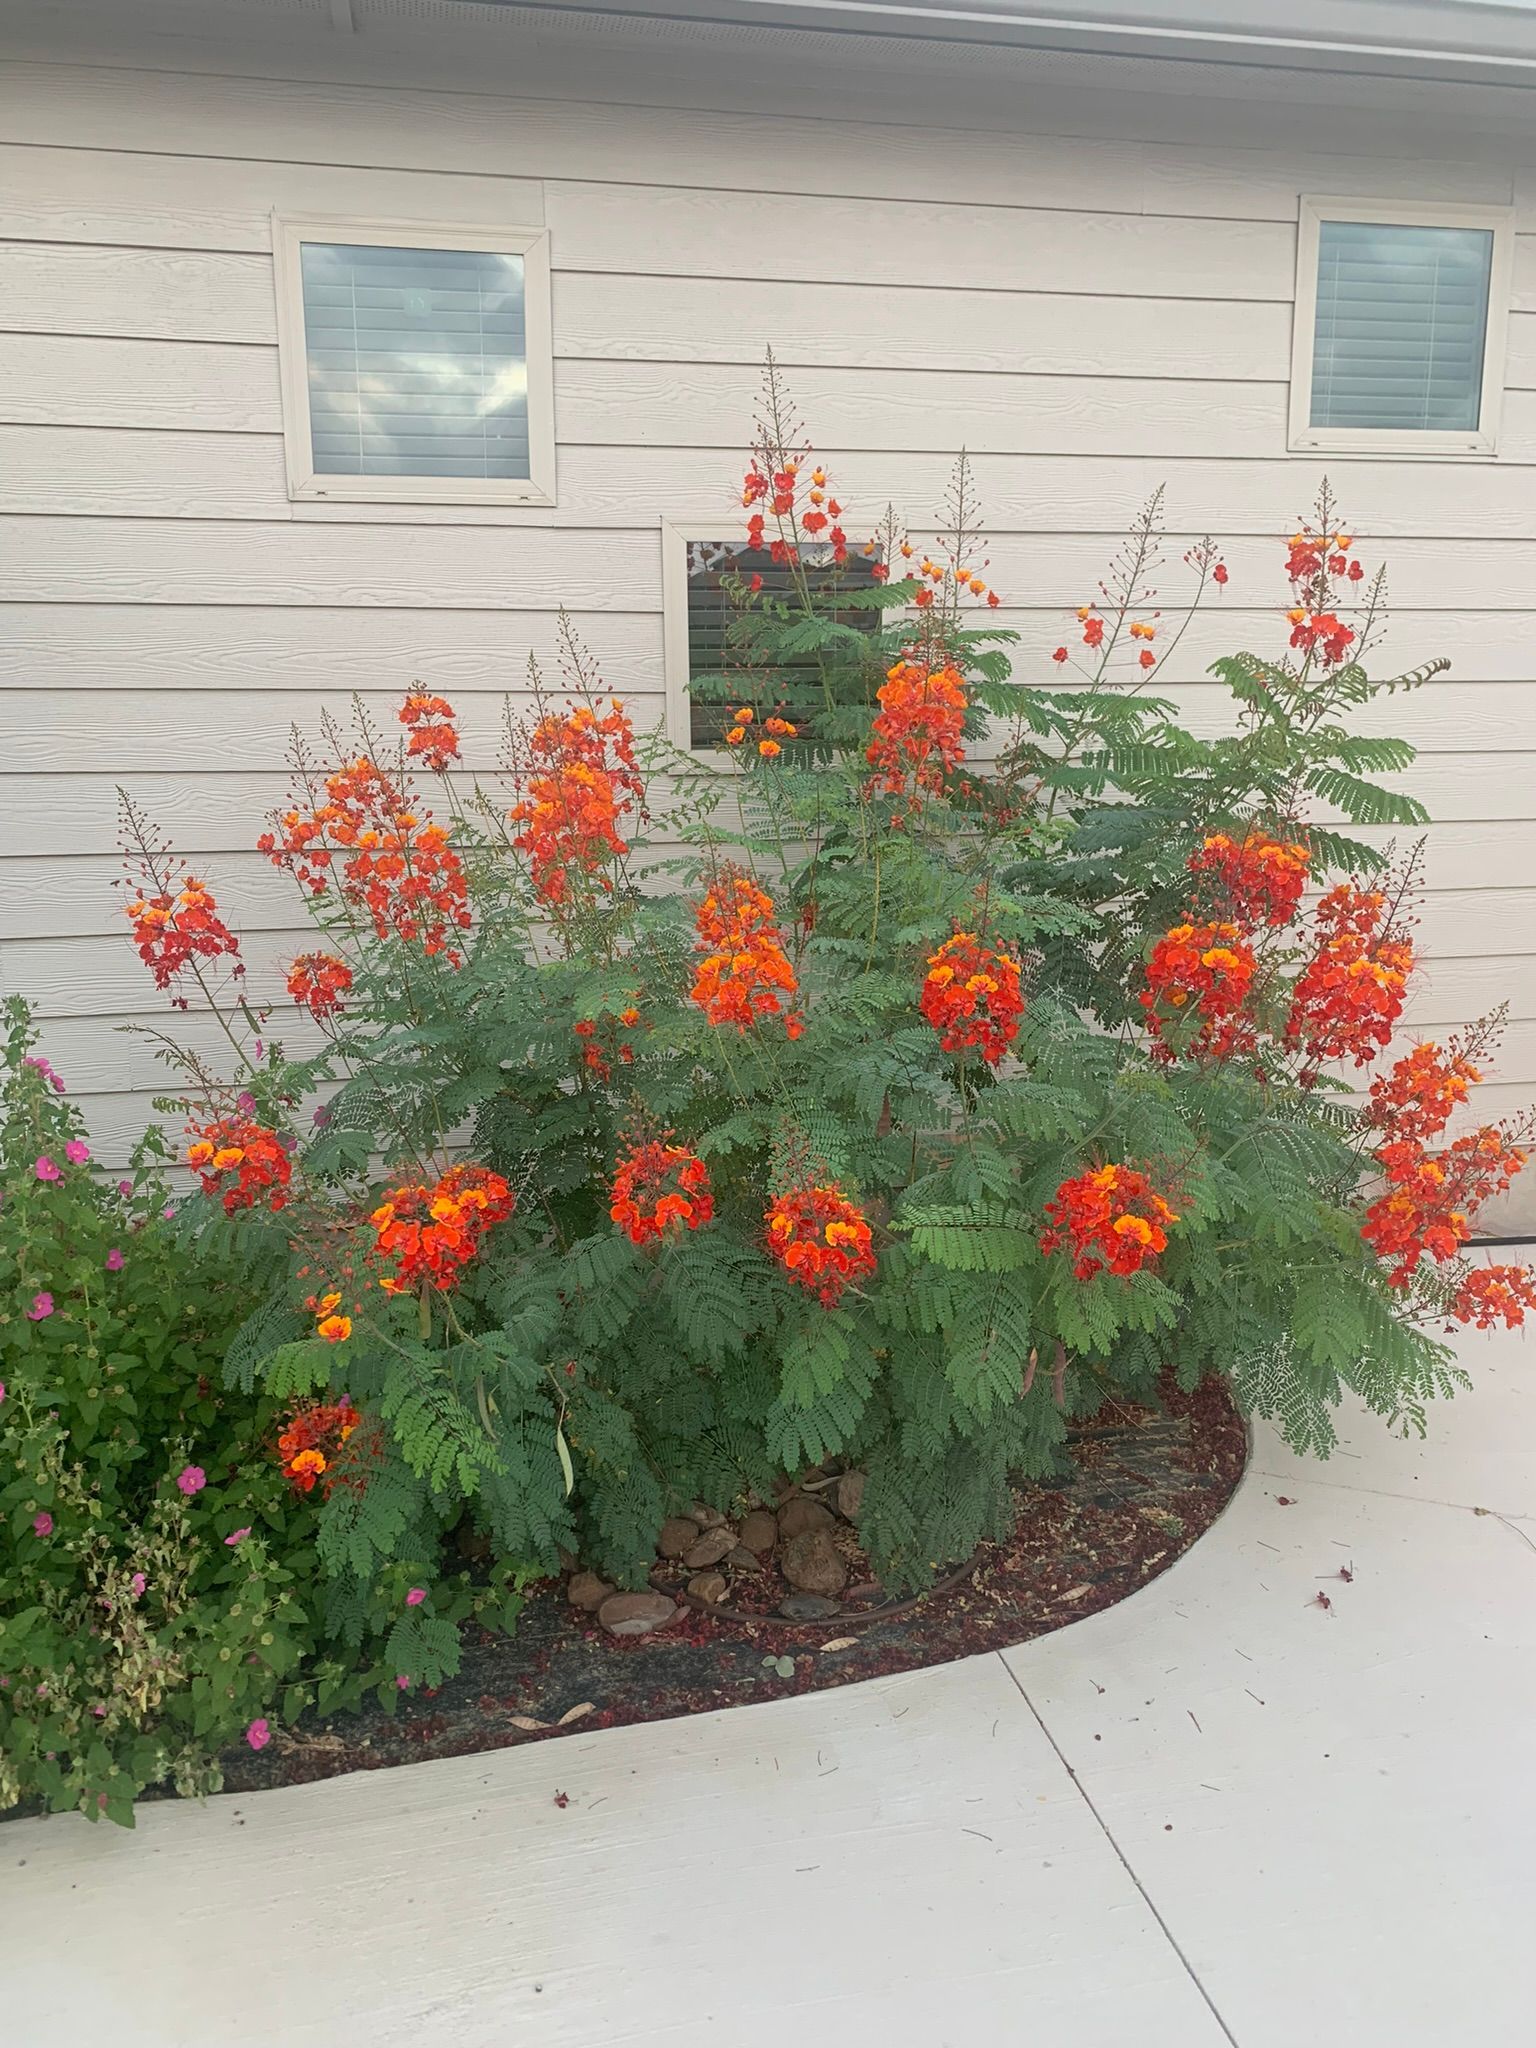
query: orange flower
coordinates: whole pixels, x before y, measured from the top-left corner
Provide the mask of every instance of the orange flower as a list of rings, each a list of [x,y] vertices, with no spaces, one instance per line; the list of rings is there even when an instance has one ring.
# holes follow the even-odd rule
[[[324,893],[339,868],[341,896],[366,912],[379,939],[398,938],[459,965],[461,957],[451,942],[454,933],[471,925],[464,872],[442,829],[409,808],[405,792],[366,757],[359,757],[325,779],[326,802],[307,815],[293,807],[274,820],[281,831],[262,834],[257,845],[278,866],[290,870],[314,897]]]
[[[1018,961],[983,945],[974,933],[957,932],[929,957],[919,1003],[921,1014],[941,1035],[941,1045],[947,1052],[979,1047],[986,1062],[997,1065],[1017,1035],[1024,1010]]]
[[[317,1335],[333,1345],[350,1339],[353,1325],[350,1317],[340,1314],[332,1314],[320,1320],[317,1326]]]
[[[768,1250],[795,1284],[818,1296],[825,1307],[836,1307],[847,1287],[872,1275],[877,1269],[870,1224],[835,1182],[790,1189],[776,1196],[765,1215]]]
[[[451,762],[460,758],[460,743],[454,722],[456,715],[450,703],[439,696],[413,691],[407,695],[398,716],[402,724],[413,729],[407,750],[410,758],[420,758],[431,772],[445,774]]]
[[[746,737],[745,729],[739,725],[735,725],[728,730],[725,737],[728,745],[736,746],[742,745]]]
[[[248,1118],[224,1118],[207,1125],[186,1153],[187,1163],[198,1172],[202,1191],[207,1196],[218,1195],[227,1216],[259,1204],[274,1212],[284,1208],[292,1175],[292,1161],[276,1133]],[[225,1185],[225,1177],[234,1172],[234,1185]]]
[[[1453,1047],[1444,1056],[1436,1044],[1425,1041],[1397,1061],[1387,1074],[1377,1076],[1372,1085],[1364,1120],[1386,1132],[1388,1140],[1432,1138],[1444,1129],[1457,1106],[1468,1098],[1469,1087],[1482,1079],[1481,1073]]]
[[[527,797],[511,810],[511,821],[525,828],[512,842],[530,861],[533,891],[545,905],[557,909],[569,902],[572,878],[610,894],[613,884],[605,869],[627,849],[617,827],[645,796],[635,759],[633,726],[618,699],[601,719],[588,704],[542,717],[531,732]]]
[[[386,1293],[413,1292],[423,1281],[441,1292],[453,1287],[461,1269],[477,1255],[485,1232],[512,1215],[516,1204],[507,1181],[481,1164],[462,1164],[447,1170],[431,1189],[421,1184],[402,1185],[389,1192],[368,1218],[375,1233],[377,1255],[393,1267],[379,1282]]]
[[[772,759],[778,757],[782,751],[780,744],[774,739],[765,739],[759,743],[757,750],[760,756],[766,759]]]
[[[739,870],[724,869],[695,911],[698,946],[706,955],[699,967],[690,996],[714,1025],[732,1023],[743,1033],[764,1016],[781,1014],[785,998],[796,994],[798,979],[786,954],[771,898]]]
[[[1180,1220],[1141,1170],[1111,1163],[1062,1183],[1046,1211],[1048,1226],[1040,1237],[1041,1250],[1048,1255],[1069,1248],[1075,1277],[1087,1281],[1103,1270],[1125,1277],[1147,1265],[1167,1248],[1167,1228]]]
[[[1186,864],[1193,875],[1210,874],[1218,879],[1226,904],[1242,923],[1260,921],[1278,927],[1290,922],[1299,903],[1310,865],[1310,850],[1300,843],[1280,842],[1259,831],[1250,831],[1240,845],[1225,833],[1208,836]]]
[[[950,664],[935,669],[910,654],[890,669],[877,694],[880,709],[874,720],[866,758],[873,772],[871,787],[893,795],[907,794],[914,808],[921,793],[937,793],[964,758],[963,731],[968,702],[963,676]]]
[[[349,966],[336,955],[324,951],[298,955],[289,967],[286,987],[296,1003],[308,1008],[313,1016],[321,1018],[334,1013],[353,986],[353,974]]]
[[[662,1239],[671,1227],[682,1226],[695,1231],[712,1220],[713,1204],[708,1172],[702,1160],[684,1149],[657,1138],[634,1145],[616,1170],[611,1192],[610,1217],[637,1246]]]
[[[322,1476],[328,1474],[324,1490],[328,1497],[339,1475],[334,1468],[341,1448],[353,1434],[361,1418],[345,1394],[333,1402],[310,1402],[296,1409],[277,1440],[277,1453],[283,1473],[298,1491],[308,1495]]]
[[[1227,1058],[1252,1047],[1254,1026],[1242,1011],[1257,965],[1251,946],[1236,925],[1228,923],[1184,924],[1174,927],[1155,943],[1146,968],[1146,986],[1138,997],[1152,1035],[1154,1056],[1169,1062],[1178,1056]],[[1176,1049],[1168,1043],[1168,1031],[1176,1023],[1184,1026]],[[1199,1017],[1199,1029],[1188,1036],[1187,1019]]]
[[[1405,936],[1380,928],[1388,912],[1385,895],[1348,880],[1326,893],[1314,912],[1319,937],[1295,985],[1286,1031],[1287,1042],[1301,1047],[1310,1066],[1352,1057],[1357,1066],[1367,1065],[1388,1042],[1406,1001],[1407,982],[1414,964],[1414,948]]]
[[[123,909],[132,926],[133,941],[143,963],[149,968],[157,987],[163,990],[196,959],[230,958],[235,962],[232,972],[238,977],[245,972],[239,960],[239,941],[219,916],[213,895],[202,882],[188,873],[175,893],[170,889],[138,896]]]
[[[1393,1287],[1408,1287],[1424,1254],[1441,1263],[1455,1257],[1470,1236],[1471,1218],[1488,1200],[1505,1191],[1526,1163],[1527,1154],[1498,1126],[1487,1126],[1456,1140],[1439,1158],[1431,1157],[1420,1139],[1402,1138],[1383,1145],[1374,1155],[1389,1184],[1389,1191],[1369,1207],[1360,1233],[1380,1257],[1397,1261],[1387,1280]]]

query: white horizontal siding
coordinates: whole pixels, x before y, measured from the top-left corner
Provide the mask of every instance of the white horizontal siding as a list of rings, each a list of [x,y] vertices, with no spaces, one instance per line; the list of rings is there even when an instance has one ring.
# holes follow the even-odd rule
[[[249,851],[263,812],[281,796],[286,728],[361,689],[377,716],[414,680],[461,698],[472,759],[491,761],[501,689],[521,687],[528,650],[552,651],[557,603],[569,603],[610,684],[655,717],[662,693],[659,521],[718,512],[728,531],[763,347],[773,342],[857,530],[895,498],[921,538],[960,444],[971,451],[1022,673],[1054,679],[1048,657],[1136,505],[1165,481],[1173,540],[1159,586],[1173,614],[1186,538],[1208,527],[1223,537],[1232,575],[1222,606],[1196,621],[1162,679],[1194,730],[1217,731],[1227,713],[1204,669],[1219,652],[1281,644],[1278,536],[1306,509],[1323,467],[1284,452],[1296,199],[1303,189],[1518,204],[1520,230],[1503,445],[1498,463],[1334,460],[1327,464],[1367,559],[1387,555],[1396,613],[1383,664],[1452,655],[1454,678],[1369,712],[1367,729],[1404,732],[1425,751],[1408,785],[1434,812],[1416,1020],[1440,1030],[1506,997],[1518,1019],[1499,1070],[1499,1100],[1536,1080],[1536,182],[1479,136],[1435,156],[1321,150],[1299,117],[1295,144],[1247,147],[975,127],[952,94],[953,125],[719,111],[231,78],[15,65],[0,82],[0,678],[8,693],[1,761],[7,982],[38,999],[108,1158],[127,1147],[158,1078],[148,1046],[111,1036],[112,1019],[160,1014],[112,905],[114,784],[125,780],[200,863],[246,930],[259,993],[301,942],[285,881]],[[560,495],[553,510],[292,505],[283,485],[270,245],[272,210],[552,229]]]

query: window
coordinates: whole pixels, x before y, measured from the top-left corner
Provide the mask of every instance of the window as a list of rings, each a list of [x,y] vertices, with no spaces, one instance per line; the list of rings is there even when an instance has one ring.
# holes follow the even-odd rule
[[[1289,444],[1293,450],[1434,453],[1494,453],[1499,416],[1512,242],[1510,209],[1304,198],[1300,208]]]
[[[773,563],[767,551],[752,551],[742,539],[715,539],[721,520],[662,524],[663,564],[664,657],[668,735],[675,746],[700,753],[718,749],[733,706],[722,699],[693,697],[690,689],[694,677],[728,672],[734,661],[725,636],[735,611],[725,586],[726,577],[760,575],[767,591],[790,589],[789,571]],[[869,581],[873,559],[854,551],[840,572],[848,584]],[[851,608],[838,615],[860,630],[871,630],[880,624],[877,610]],[[807,655],[804,666],[808,676],[816,675],[815,657]]]
[[[548,246],[543,230],[488,231],[335,220],[290,220],[273,223],[289,494],[296,499],[438,503],[554,504],[554,456]]]

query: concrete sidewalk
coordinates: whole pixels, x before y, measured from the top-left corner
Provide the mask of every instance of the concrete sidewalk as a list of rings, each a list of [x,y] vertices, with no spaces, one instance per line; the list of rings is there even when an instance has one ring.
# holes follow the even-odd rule
[[[133,1836],[66,1818],[0,1828],[0,2041],[19,2048],[776,2048],[797,2041],[880,2048],[1528,2048],[1536,2036],[1529,1954],[1536,1830],[1536,1376],[1519,1336],[1465,1340],[1477,1391],[1435,1414],[1428,1444],[1403,1444],[1362,1420],[1329,1465],[1301,1464],[1266,1438],[1228,1514],[1167,1576],[1119,1607],[1011,1653],[787,1701],[249,1797],[147,1807]]]

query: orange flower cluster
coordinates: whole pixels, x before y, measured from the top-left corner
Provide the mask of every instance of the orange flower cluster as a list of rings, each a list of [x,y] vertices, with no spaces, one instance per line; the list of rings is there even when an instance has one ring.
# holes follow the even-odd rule
[[[1425,1252],[1441,1263],[1455,1256],[1470,1235],[1470,1218],[1490,1199],[1505,1190],[1526,1162],[1527,1153],[1512,1144],[1499,1126],[1487,1126],[1456,1140],[1440,1157],[1430,1157],[1421,1141],[1405,1137],[1382,1146],[1375,1155],[1389,1184],[1389,1191],[1369,1207],[1360,1234],[1382,1258],[1397,1261],[1388,1282],[1395,1287],[1407,1287]]]
[[[787,456],[776,467],[765,447],[752,456],[742,485],[742,503],[749,511],[747,530],[749,547],[760,552],[766,547],[774,563],[792,565],[799,557],[797,542],[784,534],[783,522],[788,522],[818,546],[826,546],[835,565],[842,566],[850,553],[846,534],[840,523],[843,508],[829,491],[827,473],[820,464],[812,468],[803,506],[798,503],[802,459]],[[766,514],[753,508],[766,503],[780,529],[771,539],[765,534]]]
[[[877,1268],[871,1228],[865,1217],[834,1182],[790,1189],[776,1196],[765,1215],[770,1255],[782,1265],[792,1282],[817,1295],[825,1307],[836,1307],[847,1287],[873,1275]]]
[[[1024,1009],[1018,961],[982,944],[975,933],[957,932],[929,957],[919,1003],[921,1014],[941,1035],[941,1046],[946,1052],[978,1047],[985,1061],[994,1065],[1001,1061],[1018,1032]]]
[[[605,1012],[599,1019],[579,1019],[572,1028],[581,1045],[582,1064],[604,1082],[611,1080],[613,1060],[625,1065],[634,1064],[633,1045],[621,1037],[619,1033],[633,1031],[642,1022],[638,1008],[629,1007],[615,1015]]]
[[[1075,1278],[1088,1281],[1102,1269],[1126,1277],[1147,1265],[1167,1248],[1167,1227],[1178,1222],[1179,1218],[1141,1170],[1122,1165],[1109,1164],[1063,1182],[1046,1210],[1048,1227],[1040,1236],[1041,1249],[1048,1255],[1069,1248]]]
[[[626,851],[618,826],[645,794],[635,761],[633,728],[620,700],[601,718],[589,704],[574,705],[566,712],[545,714],[535,726],[529,742],[533,763],[528,779],[528,795],[510,811],[511,822],[524,828],[512,842],[530,861],[533,891],[548,907],[558,909],[569,901],[572,875],[609,893],[613,882],[603,871],[611,859]]]
[[[235,962],[232,972],[238,977],[245,972],[239,960],[239,941],[219,916],[213,895],[202,882],[187,874],[178,893],[141,894],[123,908],[131,924],[133,941],[142,961],[149,968],[157,987],[163,990],[195,959],[231,958]]]
[[[228,1117],[205,1125],[186,1153],[187,1164],[197,1171],[204,1196],[219,1196],[227,1216],[260,1204],[275,1212],[285,1207],[292,1174],[292,1161],[275,1132],[246,1117]]]
[[[1308,657],[1316,655],[1326,667],[1343,662],[1356,638],[1354,630],[1341,622],[1335,607],[1345,592],[1335,592],[1335,583],[1358,584],[1365,574],[1360,562],[1350,556],[1351,536],[1343,532],[1320,532],[1305,524],[1288,542],[1286,574],[1295,589],[1296,602],[1286,615],[1292,628],[1290,644]]]
[[[765,759],[775,758],[782,753],[781,739],[797,737],[798,727],[779,716],[771,716],[764,721],[763,730],[765,736],[757,745],[757,753]],[[748,730],[755,714],[750,706],[741,706],[734,714],[734,722],[725,735],[727,744],[734,748],[742,746],[749,737]]]
[[[440,696],[412,690],[406,697],[398,715],[401,723],[411,731],[407,752],[410,758],[420,760],[432,773],[445,774],[452,762],[460,758],[460,744],[455,722],[456,714],[451,704]]]
[[[1414,963],[1414,947],[1406,937],[1384,926],[1388,913],[1385,895],[1348,881],[1327,892],[1317,907],[1318,942],[1295,984],[1286,1030],[1287,1042],[1301,1047],[1312,1066],[1352,1057],[1357,1066],[1367,1065],[1388,1042],[1406,1001],[1407,982]]]
[[[712,1024],[733,1024],[744,1033],[762,1016],[779,1014],[798,988],[798,978],[784,948],[772,898],[741,871],[726,869],[699,904],[695,914],[699,948],[705,952],[690,995]],[[799,1037],[804,1023],[796,1011],[785,1013],[786,1031],[791,1038]]]
[[[1286,612],[1291,628],[1290,645],[1307,655],[1317,654],[1324,666],[1336,666],[1345,659],[1350,645],[1356,637],[1353,629],[1345,625],[1331,611],[1313,612],[1304,607],[1295,607]]]
[[[1528,1312],[1536,1312],[1536,1271],[1530,1267],[1493,1266],[1472,1269],[1461,1282],[1452,1301],[1449,1312],[1455,1322],[1487,1330],[1501,1321],[1509,1328],[1521,1327]]]
[[[1384,1131],[1389,1140],[1424,1140],[1443,1131],[1456,1107],[1467,1099],[1469,1087],[1482,1079],[1481,1073],[1453,1045],[1446,1054],[1433,1042],[1424,1042],[1396,1062],[1389,1072],[1373,1080],[1364,1121]]]
[[[296,1410],[276,1442],[283,1474],[300,1493],[309,1494],[335,1465],[341,1447],[351,1437],[361,1418],[345,1394],[333,1403],[313,1403]],[[324,1491],[328,1497],[335,1479],[325,1480]]]
[[[638,1247],[663,1238],[670,1226],[685,1225],[691,1232],[710,1222],[714,1212],[708,1171],[703,1161],[684,1148],[654,1138],[634,1146],[618,1166],[611,1191],[610,1217]]]
[[[305,1007],[318,1019],[335,1013],[354,984],[352,970],[339,956],[322,951],[298,955],[291,964],[287,977],[287,988],[295,1002]]]
[[[914,573],[926,579],[936,588],[948,581],[953,581],[955,600],[961,600],[967,595],[984,598],[991,609],[998,609],[1001,603],[1000,596],[975,569],[962,562],[942,564],[923,557]],[[913,601],[922,609],[932,604],[934,591],[920,590]],[[900,552],[909,560],[915,552],[910,544],[903,543]]]
[[[317,897],[327,888],[340,849],[343,897],[366,912],[379,939],[397,936],[432,956],[443,954],[456,967],[462,958],[450,943],[454,931],[471,924],[463,869],[442,828],[409,810],[404,793],[367,757],[359,757],[325,779],[326,801],[307,816],[294,807],[276,819],[282,834],[264,833],[257,847]]]
[[[950,664],[934,669],[911,655],[897,662],[887,673],[887,680],[876,693],[881,708],[872,723],[872,737],[865,756],[874,773],[871,786],[894,796],[911,790],[914,804],[920,792],[937,793],[943,789],[946,777],[964,760],[963,730],[968,700],[962,675]]]
[[[405,1184],[392,1190],[370,1216],[379,1257],[391,1263],[394,1270],[379,1281],[384,1291],[395,1294],[413,1292],[423,1281],[441,1292],[453,1287],[461,1269],[477,1255],[485,1232],[512,1215],[516,1203],[506,1180],[479,1164],[461,1164],[446,1171],[431,1189],[421,1184]]]
[[[320,1297],[310,1296],[306,1304],[317,1318],[316,1334],[327,1342],[334,1344],[344,1342],[351,1336],[353,1325],[351,1317],[340,1311],[343,1297],[339,1291],[331,1291]]]
[[[1240,844],[1226,834],[1210,835],[1190,858],[1187,867],[1193,875],[1211,874],[1218,882],[1225,902],[1240,923],[1284,926],[1293,919],[1304,888],[1310,864],[1310,852],[1304,844],[1278,841],[1260,832],[1250,832]]]
[[[1146,968],[1146,986],[1138,998],[1154,1040],[1154,1055],[1166,1061],[1177,1056],[1164,1035],[1171,1024],[1198,1014],[1200,1028],[1179,1048],[1185,1056],[1229,1057],[1252,1046],[1255,1030],[1242,1009],[1257,967],[1253,949],[1236,924],[1214,923],[1176,925],[1156,942]]]

